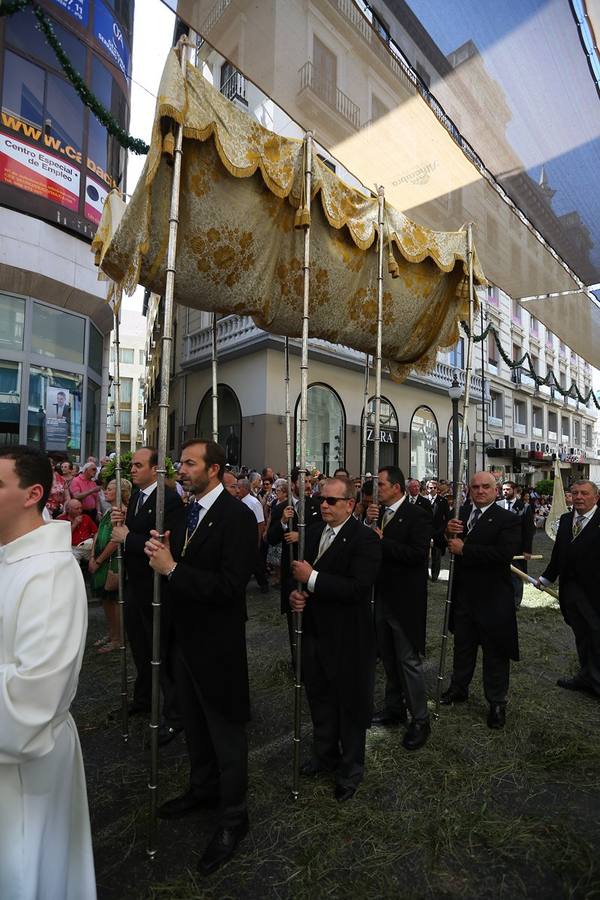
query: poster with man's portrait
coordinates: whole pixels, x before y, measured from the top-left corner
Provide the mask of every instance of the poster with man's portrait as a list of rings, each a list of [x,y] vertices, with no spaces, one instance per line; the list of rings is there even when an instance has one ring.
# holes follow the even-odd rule
[[[70,392],[65,388],[47,387],[45,415],[46,419],[46,450],[66,450],[71,426],[71,402]]]

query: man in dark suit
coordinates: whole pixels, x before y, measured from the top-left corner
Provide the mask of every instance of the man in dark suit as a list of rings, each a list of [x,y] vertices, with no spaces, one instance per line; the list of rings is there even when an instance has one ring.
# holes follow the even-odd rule
[[[522,555],[525,559],[513,561],[513,566],[527,573],[527,560],[531,559],[535,529],[533,514],[530,505],[525,503],[516,493],[517,485],[511,481],[505,481],[502,486],[502,499],[497,501],[498,505],[518,516],[521,528],[521,542],[518,555]],[[521,605],[523,594],[523,580],[512,572],[512,579],[516,608]]]
[[[490,472],[477,472],[470,482],[471,505],[462,506],[459,519],[450,519],[447,530],[449,551],[455,555],[455,563],[450,626],[454,633],[454,663],[450,687],[442,696],[442,703],[447,704],[466,701],[476,662],[478,646],[482,647],[484,692],[490,707],[487,721],[490,728],[504,728],[510,666],[510,661],[519,659],[516,614],[510,568],[511,562],[519,547],[521,530],[518,518],[497,505],[496,481]]]
[[[431,512],[430,503],[421,493],[421,482],[417,479],[411,478],[406,481],[406,488],[407,500],[409,504],[421,506]]]
[[[171,607],[170,633],[167,640],[183,717],[190,767],[190,786],[184,794],[164,803],[157,812],[161,818],[175,819],[201,808],[220,808],[220,823],[199,862],[199,871],[208,875],[229,859],[248,830],[247,793],[247,750],[246,723],[250,716],[245,627],[246,619],[245,591],[256,559],[256,520],[250,509],[222,488],[226,452],[216,442],[193,439],[182,446],[179,478],[191,495],[189,505],[174,518],[172,530],[161,545],[155,531],[146,546],[152,568],[167,578],[166,605]]]
[[[292,666],[295,666],[295,641],[293,621],[289,600],[291,574],[290,565],[291,558],[297,560],[298,537],[299,471],[297,467],[291,471],[292,491],[292,504],[286,500],[276,505],[272,513],[267,535],[268,545],[275,546],[282,543],[281,567],[280,572],[280,611],[287,616],[288,632],[290,647]],[[305,522],[307,527],[312,523],[321,521],[320,507],[318,498],[311,496],[310,479],[306,478],[305,485]]]
[[[57,391],[56,398],[56,402],[54,405],[56,412],[56,417],[64,419],[67,423],[70,427],[71,415],[71,408],[69,404],[67,404],[65,391]]]
[[[547,584],[560,579],[559,601],[563,617],[574,633],[580,668],[577,676],[558,678],[557,685],[568,690],[589,692],[600,698],[600,597],[597,562],[600,557],[600,510],[597,505],[599,497],[598,487],[595,483],[581,479],[571,486],[573,512],[566,513],[561,516],[550,562],[538,583]]]
[[[132,493],[124,522],[120,511],[114,510],[112,514],[113,528],[112,539],[123,542],[125,567],[127,577],[124,614],[127,636],[137,671],[132,704],[129,713],[133,715],[150,711],[151,697],[152,624],[153,620],[152,605],[154,576],[144,551],[145,544],[156,524],[156,494],[158,455],[156,449],[144,447],[134,452],[131,464],[131,480],[137,490]],[[163,720],[161,724],[159,740],[162,745],[168,743],[182,728],[181,719],[177,706],[173,681],[165,667],[161,667],[161,686],[163,694]],[[182,509],[183,505],[176,491],[171,489],[165,489],[165,529],[170,529],[174,512]]]
[[[349,479],[338,477],[324,480],[319,497],[323,520],[308,527],[306,535],[305,559],[292,562],[292,577],[306,586],[304,590],[293,590],[289,596],[293,612],[304,611],[303,622],[302,661],[303,676],[313,724],[312,756],[301,767],[302,776],[315,776],[322,772],[335,772],[335,797],[340,803],[352,798],[363,776],[366,732],[372,716],[375,664],[375,642],[371,611],[371,594],[382,558],[379,538],[352,515],[355,503],[355,488]]]
[[[383,712],[373,718],[372,724],[390,726],[406,720],[405,702],[411,714],[411,721],[402,744],[407,750],[416,750],[425,744],[430,734],[430,728],[424,672],[420,654],[425,648],[427,604],[427,567],[432,530],[432,517],[429,511],[406,501],[404,475],[398,467],[388,466],[378,472],[378,498],[382,505],[370,505],[366,514],[369,522],[377,522],[376,532],[381,540],[382,564],[375,591],[375,617],[377,644],[386,674],[385,705]]]
[[[447,500],[439,494],[439,485],[437,479],[429,479],[426,484],[427,497],[433,517],[433,531],[430,555],[431,561],[431,582],[437,582],[441,566],[441,558],[445,553],[446,547],[445,530],[450,517],[450,510]]]

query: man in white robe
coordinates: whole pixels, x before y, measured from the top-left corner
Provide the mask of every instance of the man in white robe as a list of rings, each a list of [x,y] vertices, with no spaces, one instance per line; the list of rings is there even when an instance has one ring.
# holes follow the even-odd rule
[[[84,647],[87,624],[87,602],[83,578],[71,551],[70,525],[66,522],[44,523],[42,515],[52,481],[52,470],[45,454],[25,447],[9,446],[0,450],[0,900],[96,900],[96,889],[85,778],[78,735],[69,708],[75,696]]]

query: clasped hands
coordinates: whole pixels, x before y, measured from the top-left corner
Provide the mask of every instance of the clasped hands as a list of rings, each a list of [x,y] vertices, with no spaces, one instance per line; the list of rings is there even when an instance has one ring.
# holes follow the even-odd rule
[[[166,531],[161,542],[159,532],[155,530],[150,531],[151,538],[145,543],[144,553],[148,556],[150,565],[152,569],[162,575],[166,575],[173,569],[175,562],[170,550],[170,532]]]
[[[464,523],[459,519],[453,518],[448,521],[446,531],[447,542],[450,552],[455,555],[462,555],[464,546],[464,540],[458,536],[464,533]]]

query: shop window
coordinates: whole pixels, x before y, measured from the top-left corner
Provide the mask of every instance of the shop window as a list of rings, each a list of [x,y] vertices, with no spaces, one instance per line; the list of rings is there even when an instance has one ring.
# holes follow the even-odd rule
[[[27,444],[48,451],[68,451],[78,455],[81,448],[81,424],[82,376],[45,367],[41,368],[32,365],[30,371],[27,428]]]
[[[85,429],[85,457],[92,455],[97,456],[99,445],[99,423],[100,419],[99,415],[100,407],[101,387],[90,379],[88,379],[87,388],[86,422]]]
[[[5,43],[18,49],[30,58],[36,59],[55,69],[60,69],[60,65],[53,50],[47,42],[43,34],[37,25],[37,20],[31,10],[25,10],[5,18]],[[82,42],[52,18],[51,24],[60,43],[75,69],[82,75],[85,71],[86,49]]]
[[[21,396],[21,364],[13,361],[0,360],[0,443],[19,443],[20,406]]]
[[[421,405],[414,413],[411,421],[410,434],[410,477],[422,479],[438,477],[438,456],[439,432],[436,418],[431,410],[427,407]]]
[[[224,448],[226,456],[226,462],[233,466],[241,466],[241,410],[238,398],[232,389],[220,383],[217,387],[218,432],[218,443]],[[199,407],[196,420],[195,436],[203,440],[213,440],[212,411],[212,390],[208,390],[204,396]]]
[[[345,446],[345,412],[339,396],[329,386],[318,384],[309,386],[307,396],[308,414],[306,448],[306,462],[308,470],[317,470],[327,475],[331,474],[338,468],[344,466]],[[296,406],[296,463],[299,458],[299,399]]]
[[[398,465],[398,420],[394,407],[387,398],[381,397],[380,428],[379,467]],[[374,452],[375,398],[370,398],[368,406],[366,471],[374,474]],[[363,421],[361,421],[361,442],[363,431]]]
[[[71,362],[80,364],[84,362],[84,343],[85,321],[82,317],[76,316],[55,308],[34,303],[33,308],[32,337],[32,352],[48,357],[67,360]]]
[[[91,368],[98,373],[102,373],[103,354],[104,340],[102,335],[90,322],[89,347],[89,356],[88,363]]]
[[[47,77],[45,118],[45,126],[48,149],[71,146],[76,151],[81,151],[83,142],[83,127],[84,119],[81,101],[73,88],[63,79],[49,73]]]
[[[25,300],[6,294],[0,294],[0,350],[5,349],[13,351],[23,349],[24,328],[25,316]]]
[[[5,56],[2,99],[3,117],[11,113],[15,116],[23,119],[28,124],[40,129],[43,125],[45,80],[45,73],[41,68],[8,51]],[[30,135],[36,140],[40,139],[39,130]],[[28,127],[22,129],[24,137],[30,136]],[[2,122],[10,128],[10,122]]]

